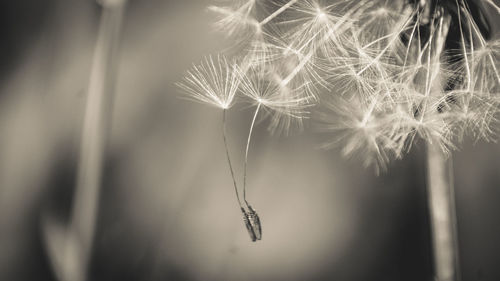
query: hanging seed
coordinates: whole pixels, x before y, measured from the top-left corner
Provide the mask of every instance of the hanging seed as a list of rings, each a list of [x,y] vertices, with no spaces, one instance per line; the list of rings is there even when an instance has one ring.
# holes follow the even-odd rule
[[[243,214],[243,218],[245,225],[247,229],[252,242],[255,242],[257,239],[256,235],[253,228],[252,223],[253,219],[251,215],[248,213],[242,208],[241,209],[241,210]]]
[[[250,210],[249,211],[250,221],[253,227],[254,232],[257,240],[261,240],[262,236],[262,229],[260,219],[256,211],[249,205],[248,206]]]

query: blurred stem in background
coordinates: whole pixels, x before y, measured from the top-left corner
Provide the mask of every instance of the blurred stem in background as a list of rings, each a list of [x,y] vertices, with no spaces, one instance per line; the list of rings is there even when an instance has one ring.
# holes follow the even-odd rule
[[[126,0],[101,0],[102,12],[90,76],[81,141],[76,188],[74,193],[73,204],[68,225],[64,226],[49,217],[45,218],[43,226],[47,251],[54,271],[58,279],[64,281],[83,281],[88,279],[87,275],[96,223],[102,172],[106,139],[111,123],[114,86],[117,72],[117,52],[120,33]]]

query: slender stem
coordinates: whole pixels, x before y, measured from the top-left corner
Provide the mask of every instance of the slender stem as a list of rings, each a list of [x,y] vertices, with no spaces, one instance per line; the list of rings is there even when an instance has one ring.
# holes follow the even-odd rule
[[[223,137],[225,149],[226,154],[230,171],[234,186],[235,192],[240,208],[242,208],[242,206],[239,195],[236,181],[232,164],[230,157],[230,155],[227,141],[226,126],[226,109],[223,110],[222,124],[223,123],[222,128],[223,126]]]
[[[44,237],[51,266],[58,280],[65,281],[84,281],[88,279],[88,267],[91,256],[95,232],[104,157],[107,135],[111,122],[114,86],[117,72],[117,52],[121,27],[125,8],[126,0],[101,0],[100,3],[103,7],[92,65],[88,90],[86,100],[78,163],[77,179],[69,221],[68,225],[62,225],[50,217],[45,217],[43,223]]]
[[[251,140],[251,138],[253,130],[258,113],[262,103],[258,103],[258,104],[255,111],[251,124],[247,140],[245,153],[243,177],[243,197],[245,202],[247,206],[249,205],[246,199],[246,179],[247,171],[248,153]]]
[[[93,62],[88,92],[87,102],[85,111],[77,181],[70,222],[68,228],[68,235],[77,235],[69,240],[71,244],[79,241],[78,245],[66,245],[66,252],[70,255],[74,254],[74,247],[80,247],[77,258],[79,264],[77,268],[67,263],[65,271],[74,271],[64,277],[73,280],[84,280],[90,258],[98,209],[98,200],[101,184],[102,170],[106,138],[111,120],[112,90],[116,74],[116,59],[119,37],[124,10],[125,1],[114,1],[113,5],[108,6],[106,1],[102,3],[103,9]]]
[[[459,279],[458,240],[456,230],[456,218],[455,203],[453,185],[453,169],[451,157],[447,158],[437,144],[429,144],[427,153],[428,157],[427,176],[428,174],[428,186],[429,208],[431,216],[431,227],[434,258],[435,276],[435,281],[455,281]]]

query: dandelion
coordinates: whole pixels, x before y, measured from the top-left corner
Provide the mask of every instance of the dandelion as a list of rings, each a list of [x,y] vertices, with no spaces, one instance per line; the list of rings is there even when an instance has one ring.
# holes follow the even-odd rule
[[[210,6],[211,10],[220,16],[216,26],[235,40],[245,41],[246,48],[235,57],[238,64],[228,63],[226,58],[209,59],[189,72],[181,86],[193,99],[223,108],[225,113],[238,93],[255,107],[248,134],[243,171],[243,201],[240,205],[252,242],[261,238],[260,218],[246,200],[248,154],[253,130],[258,118],[270,120],[269,128],[272,132],[281,131],[286,133],[294,126],[302,127],[303,121],[311,110],[320,131],[330,136],[322,147],[327,148],[339,147],[344,157],[360,157],[364,166],[371,166],[377,173],[387,170],[392,159],[400,159],[419,141],[427,142],[428,149],[428,170],[430,202],[435,243],[436,277],[444,279],[453,277],[458,270],[453,261],[456,251],[453,245],[454,234],[452,200],[441,195],[450,194],[451,184],[446,172],[451,160],[447,160],[467,135],[477,140],[495,140],[500,110],[500,40],[487,40],[488,25],[470,13],[472,3],[464,0],[443,1],[425,0],[360,0],[342,0],[333,2],[318,0],[295,0],[266,2],[254,0],[250,1],[236,1],[224,7]],[[492,0],[481,0],[499,13],[499,8]],[[436,240],[439,235],[448,237],[444,242]]]

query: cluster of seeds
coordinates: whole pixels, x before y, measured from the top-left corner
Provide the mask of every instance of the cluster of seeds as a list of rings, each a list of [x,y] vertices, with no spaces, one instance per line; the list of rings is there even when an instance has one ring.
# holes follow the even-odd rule
[[[377,171],[385,169],[390,159],[401,158],[418,139],[440,146],[445,153],[456,148],[467,134],[476,140],[494,140],[500,108],[500,40],[487,37],[488,25],[473,17],[468,0],[440,0],[430,11],[426,1],[350,0],[325,1],[319,0],[293,0],[285,1],[241,0],[208,7],[219,18],[215,23],[216,28],[234,39],[236,52],[227,59],[225,55],[210,56],[189,71],[180,86],[194,99],[228,110],[235,101],[247,101],[256,106],[256,113],[261,112],[270,118],[270,131],[287,132],[294,127],[301,127],[305,118],[313,117],[313,124],[331,137],[323,147],[339,146],[345,156],[361,155],[365,166],[373,166]],[[498,13],[499,9],[491,0],[481,0],[478,5]]]

